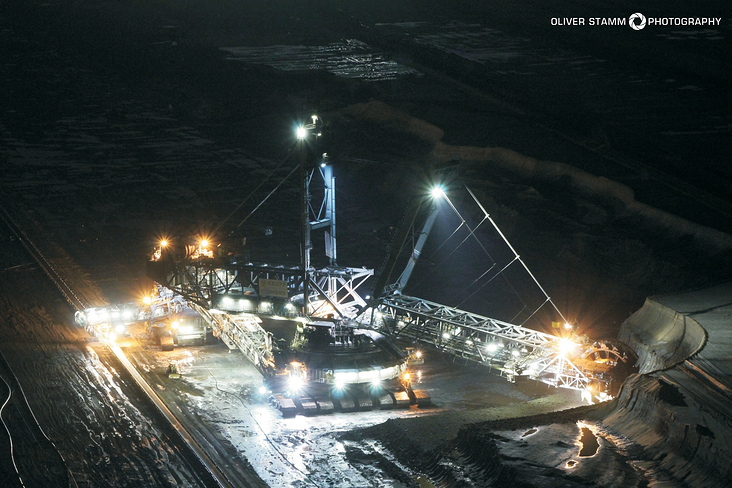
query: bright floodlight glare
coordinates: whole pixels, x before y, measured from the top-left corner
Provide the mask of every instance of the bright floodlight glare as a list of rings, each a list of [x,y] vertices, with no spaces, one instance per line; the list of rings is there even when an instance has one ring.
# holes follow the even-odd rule
[[[210,242],[206,239],[202,239],[200,242],[200,246],[205,249],[206,248],[208,247],[209,243]]]
[[[438,199],[444,196],[445,194],[444,190],[440,186],[436,186],[432,188],[431,193],[432,197],[436,199]]]
[[[377,377],[375,378],[373,378],[371,382],[372,387],[376,388],[380,386],[381,380]]]
[[[301,389],[304,384],[303,378],[300,375],[296,374],[291,376],[290,377],[288,381],[289,385],[289,386],[293,391],[297,391]]]
[[[562,355],[566,355],[572,352],[576,345],[575,343],[568,339],[561,339],[559,342],[559,351]]]
[[[143,303],[146,305],[150,305],[152,302],[152,298],[150,296],[147,296],[143,297]]]
[[[345,382],[343,378],[341,377],[336,377],[335,380],[335,385],[336,389],[343,389],[345,386]]]
[[[162,239],[160,242],[160,246],[163,248],[167,247],[168,243],[169,242],[165,239]]]
[[[264,386],[260,386],[259,389],[259,394],[261,395],[265,395],[263,394],[267,393],[267,388]]]
[[[307,128],[301,126],[296,128],[296,136],[298,140],[302,140],[306,137],[307,133]]]

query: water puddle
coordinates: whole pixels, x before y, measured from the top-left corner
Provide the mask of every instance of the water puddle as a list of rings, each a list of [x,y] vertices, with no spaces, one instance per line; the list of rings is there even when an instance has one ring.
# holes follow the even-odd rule
[[[230,54],[227,59],[262,65],[266,65],[282,71],[324,70],[341,77],[360,79],[367,81],[381,81],[392,80],[402,76],[411,75],[422,76],[419,71],[389,59],[382,53],[375,51],[365,43],[354,38],[322,46],[288,45],[281,45],[257,47],[225,47],[220,49]]]
[[[580,442],[582,446],[579,453],[579,457],[589,457],[595,455],[599,448],[599,443],[595,434],[588,426],[578,421],[578,426],[581,432]]]

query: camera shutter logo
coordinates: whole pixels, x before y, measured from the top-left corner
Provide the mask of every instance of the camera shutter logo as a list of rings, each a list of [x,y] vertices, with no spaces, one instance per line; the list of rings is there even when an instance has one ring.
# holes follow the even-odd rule
[[[635,30],[639,30],[643,29],[646,25],[646,18],[643,14],[639,13],[633,13],[629,18],[629,24],[631,28]]]

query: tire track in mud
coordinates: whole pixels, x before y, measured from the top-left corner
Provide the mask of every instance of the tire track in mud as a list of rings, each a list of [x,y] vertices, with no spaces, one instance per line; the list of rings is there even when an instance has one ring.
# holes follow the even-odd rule
[[[72,474],[92,486],[200,486],[204,485],[180,457],[180,451],[155,422],[144,406],[137,407],[143,400],[130,393],[130,384],[120,377],[119,366],[112,363],[111,354],[102,347],[94,348],[81,344],[59,345],[50,354],[26,350],[25,345],[15,344],[6,353],[10,362],[21,365],[25,378],[46,379],[42,382],[34,381],[27,386],[29,401],[37,407],[39,417],[43,419],[51,438],[56,439],[60,450],[64,453]]]
[[[131,381],[111,353],[105,347],[90,345],[88,336],[81,330],[69,325],[71,321],[68,306],[59,300],[48,299],[58,295],[38,269],[24,270],[7,267],[0,275],[0,342],[0,349],[14,369],[39,420],[66,460],[75,486],[114,487],[134,486],[169,487],[188,487],[211,486],[206,474],[200,472],[186,450]],[[22,458],[42,476],[50,476],[59,470],[47,468],[49,455],[34,444],[24,449]],[[26,258],[18,246],[8,246],[0,251],[0,262],[6,263]],[[26,486],[70,486],[68,481],[60,483],[57,478]],[[11,425],[22,424],[22,418],[14,416]]]
[[[0,376],[4,401],[0,414],[3,425],[7,433],[7,449],[15,474],[7,468],[7,463],[3,463],[4,471],[1,476],[5,478],[3,486],[21,486],[25,488],[55,486],[70,486],[70,477],[65,461],[54,444],[46,435],[31,409],[24,392],[14,372],[2,354],[0,354]]]

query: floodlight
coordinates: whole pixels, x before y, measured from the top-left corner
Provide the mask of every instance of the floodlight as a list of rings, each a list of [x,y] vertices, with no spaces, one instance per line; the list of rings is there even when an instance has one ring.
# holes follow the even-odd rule
[[[563,355],[567,355],[571,353],[578,345],[568,339],[561,339],[558,344],[559,352]]]
[[[301,126],[296,128],[296,136],[298,140],[304,140],[307,134],[307,130],[305,127]]]
[[[293,374],[295,375],[291,375],[288,381],[288,384],[291,390],[295,392],[299,391],[304,385],[304,381],[302,377],[298,374]]]
[[[440,186],[436,186],[432,188],[431,192],[432,198],[437,199],[441,198],[446,195],[445,194],[444,189]]]

